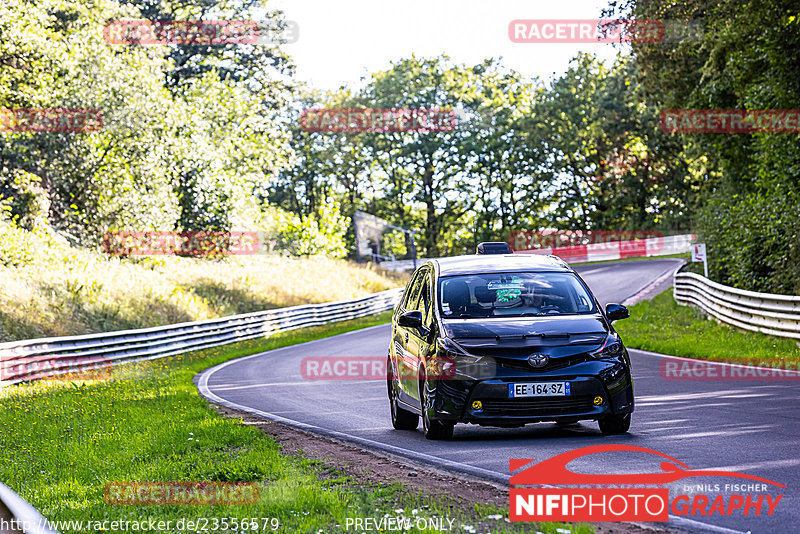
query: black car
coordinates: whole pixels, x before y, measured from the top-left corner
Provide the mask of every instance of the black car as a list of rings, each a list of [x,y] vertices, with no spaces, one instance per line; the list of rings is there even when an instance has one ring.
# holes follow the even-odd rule
[[[457,422],[510,428],[544,420],[567,424],[582,420],[597,420],[603,434],[627,433],[634,406],[630,360],[627,352],[611,321],[628,317],[628,310],[619,304],[609,304],[604,312],[580,276],[563,260],[546,254],[484,254],[429,260],[415,271],[393,315],[387,382],[394,429],[416,429],[421,415],[427,439],[449,439]]]

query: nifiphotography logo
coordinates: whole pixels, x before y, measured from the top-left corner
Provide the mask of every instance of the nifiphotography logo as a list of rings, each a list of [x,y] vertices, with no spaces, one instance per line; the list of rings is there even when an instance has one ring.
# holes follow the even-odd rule
[[[563,453],[532,465],[533,459],[510,459],[510,521],[633,521],[668,522],[670,513],[676,516],[746,516],[773,515],[784,494],[773,495],[766,492],[771,488],[786,488],[784,484],[752,475],[730,471],[693,469],[666,454],[647,448],[629,445],[611,444],[585,447]],[[660,464],[661,472],[622,474],[585,474],[572,471],[566,467],[570,462],[593,454],[615,452],[652,454],[665,459]],[[684,485],[676,496],[670,499],[670,489],[664,486],[685,479],[698,477],[707,478],[744,479],[744,482],[731,481],[711,484]]]

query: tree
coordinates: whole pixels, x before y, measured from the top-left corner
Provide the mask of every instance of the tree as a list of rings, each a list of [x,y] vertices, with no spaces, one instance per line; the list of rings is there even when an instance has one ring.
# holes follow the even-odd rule
[[[121,5],[133,8],[145,19],[151,21],[188,21],[211,20],[250,21],[259,25],[258,33],[266,37],[265,43],[253,44],[234,42],[215,44],[172,44],[168,46],[168,56],[171,66],[165,73],[168,86],[175,91],[180,91],[190,82],[211,72],[216,73],[219,78],[246,87],[255,94],[265,98],[265,109],[269,108],[268,103],[283,98],[288,86],[285,76],[293,72],[292,62],[279,45],[291,35],[281,12],[263,10],[261,0],[204,0],[200,2],[189,0],[115,0]]]
[[[632,46],[636,62],[642,72],[649,97],[664,108],[729,109],[800,109],[800,64],[797,60],[797,51],[800,47],[800,6],[789,0],[759,0],[745,4],[731,0],[683,0],[666,4],[652,0],[626,0],[612,3],[611,10],[618,14],[645,19],[667,19],[686,24],[700,24],[702,32],[688,38],[656,43],[639,43]],[[700,180],[699,199],[705,206],[699,219],[699,230],[709,247],[710,271],[715,279],[765,291],[799,292],[797,285],[785,281],[800,279],[797,257],[797,230],[789,218],[775,212],[770,206],[783,206],[781,214],[795,211],[785,204],[788,199],[796,199],[800,186],[800,142],[795,134],[762,132],[751,134],[675,134],[674,139],[684,145],[689,164]],[[741,255],[760,256],[756,264]]]
[[[80,108],[96,110],[102,115],[102,128],[93,132],[0,132],[0,189],[15,195],[11,186],[21,171],[36,176],[49,203],[49,223],[94,243],[108,229],[188,230],[238,228],[250,229],[259,207],[251,195],[256,185],[269,181],[288,160],[289,148],[277,117],[288,95],[275,93],[278,83],[268,90],[249,83],[233,81],[230,75],[214,68],[185,79],[178,92],[167,89],[164,76],[170,69],[170,47],[114,45],[104,41],[102,29],[107,21],[141,16],[134,8],[108,0],[10,0],[0,11],[0,106],[11,108]]]
[[[622,55],[608,68],[591,55],[582,54],[575,58],[565,73],[554,80],[534,103],[533,114],[524,124],[543,143],[548,154],[548,187],[545,193],[549,199],[550,226],[576,230],[602,229],[606,230],[685,229],[689,226],[693,209],[691,185],[693,181],[682,154],[683,145],[658,128],[659,108],[641,91],[641,75],[636,64]]]

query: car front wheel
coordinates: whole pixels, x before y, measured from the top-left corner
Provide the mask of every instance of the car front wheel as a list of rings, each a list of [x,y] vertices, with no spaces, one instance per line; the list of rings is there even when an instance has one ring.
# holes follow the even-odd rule
[[[621,415],[614,415],[603,418],[598,421],[599,426],[602,433],[607,435],[616,434],[621,434],[629,431],[631,419],[631,413]]]
[[[387,358],[387,384],[392,424],[395,429],[400,430],[414,430],[418,427],[419,421],[419,416],[402,408],[398,404],[398,385],[393,373],[391,357]]]
[[[423,427],[425,438],[431,440],[447,440],[453,437],[454,424],[435,420],[430,420],[427,414],[427,407],[429,403],[429,398],[427,390],[425,386],[425,380],[420,380],[420,393],[422,413]]]

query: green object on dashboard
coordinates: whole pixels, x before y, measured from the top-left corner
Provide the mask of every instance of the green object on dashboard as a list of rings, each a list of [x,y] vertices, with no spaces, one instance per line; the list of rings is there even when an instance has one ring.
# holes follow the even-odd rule
[[[511,288],[507,289],[497,289],[497,301],[503,303],[509,302],[519,298],[521,293],[521,289],[517,288]]]

